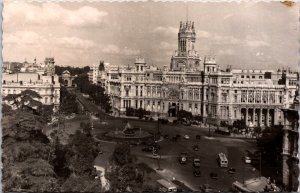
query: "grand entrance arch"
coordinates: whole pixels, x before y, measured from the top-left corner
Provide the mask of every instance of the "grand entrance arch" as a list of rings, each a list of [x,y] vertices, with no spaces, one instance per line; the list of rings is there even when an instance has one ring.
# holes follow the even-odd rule
[[[168,86],[167,92],[168,104],[168,116],[171,117],[177,117],[177,116],[179,110],[180,96],[180,91],[181,89],[179,85],[177,84],[169,85]]]
[[[171,117],[177,117],[178,110],[179,108],[179,104],[175,102],[169,102],[168,116]]]

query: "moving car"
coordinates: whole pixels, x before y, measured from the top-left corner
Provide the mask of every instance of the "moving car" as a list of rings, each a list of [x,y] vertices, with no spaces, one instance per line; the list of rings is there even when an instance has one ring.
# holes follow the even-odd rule
[[[186,152],[182,152],[179,157],[179,160],[180,164],[185,164],[187,161],[187,153]]]
[[[237,171],[235,169],[231,167],[231,168],[228,169],[228,173],[231,174],[233,174]]]
[[[199,149],[198,145],[194,145],[193,148],[194,151],[198,151]]]
[[[188,139],[187,140],[191,138],[187,135],[184,135],[184,139]]]
[[[200,167],[200,159],[199,158],[195,158],[193,161],[193,166],[197,168],[198,167]]]
[[[210,173],[210,178],[214,179],[218,179],[218,177],[217,173],[213,172]]]
[[[194,170],[193,173],[195,177],[200,177],[201,175],[201,171],[199,170]]]
[[[220,153],[219,152],[218,157],[217,159],[220,167],[228,167],[228,160],[225,154],[224,153]]]

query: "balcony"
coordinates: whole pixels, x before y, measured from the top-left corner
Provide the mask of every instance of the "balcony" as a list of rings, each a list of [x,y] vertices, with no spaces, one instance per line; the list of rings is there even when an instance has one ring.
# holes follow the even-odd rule
[[[288,155],[289,156],[290,155],[290,151],[287,149],[283,149],[282,155],[283,154],[284,155]]]
[[[293,152],[292,157],[296,159],[299,159],[298,154],[298,152]]]

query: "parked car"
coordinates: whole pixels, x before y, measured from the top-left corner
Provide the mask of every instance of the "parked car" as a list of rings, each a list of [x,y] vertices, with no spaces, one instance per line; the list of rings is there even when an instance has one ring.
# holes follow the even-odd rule
[[[217,173],[213,172],[210,173],[210,178],[214,179],[218,179],[218,177]]]
[[[201,171],[199,170],[194,170],[193,173],[195,177],[200,177],[201,175]]]
[[[193,166],[197,168],[198,167],[200,167],[200,159],[199,158],[195,158],[193,161]]]
[[[213,192],[213,190],[209,184],[204,184],[200,186],[200,190],[203,192]]]
[[[251,158],[249,156],[245,156],[244,158],[244,162],[247,164],[251,164]]]
[[[198,145],[194,145],[193,148],[194,151],[198,151],[199,149]]]
[[[156,149],[160,149],[160,145],[159,144],[154,142],[155,143],[153,143],[148,146],[155,148]]]
[[[175,142],[177,141],[177,137],[173,136],[175,137],[172,137],[172,141]]]
[[[149,147],[146,147],[142,148],[142,151],[145,152],[152,152],[153,150],[153,148]]]
[[[228,169],[228,173],[231,174],[233,174],[237,171],[235,169],[231,167],[231,168]]]
[[[189,139],[191,138],[187,135],[184,135],[184,139],[188,140]]]
[[[138,146],[138,143],[134,142],[131,142],[130,145],[131,147],[135,147]]]

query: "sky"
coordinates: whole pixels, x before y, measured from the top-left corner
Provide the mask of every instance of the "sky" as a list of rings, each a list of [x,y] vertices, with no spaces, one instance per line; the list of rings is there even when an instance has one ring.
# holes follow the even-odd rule
[[[290,7],[278,2],[269,3],[259,2],[235,3],[167,2],[63,2],[56,3],[18,2],[4,1],[3,14],[3,60],[6,61],[33,62],[35,57],[39,63],[43,62],[45,57],[54,57],[57,65],[66,66],[83,66],[97,64],[102,60],[114,65],[133,65],[136,57],[144,57],[147,63],[161,67],[165,65],[169,66],[172,55],[177,48],[177,38],[180,21],[190,20],[195,22],[196,34],[196,43],[195,47],[202,59],[206,56],[214,56],[218,64],[224,68],[230,65],[234,68],[249,69],[275,69],[285,67],[289,67],[294,70],[298,69],[299,59],[298,55],[299,45],[299,8],[298,3]]]

